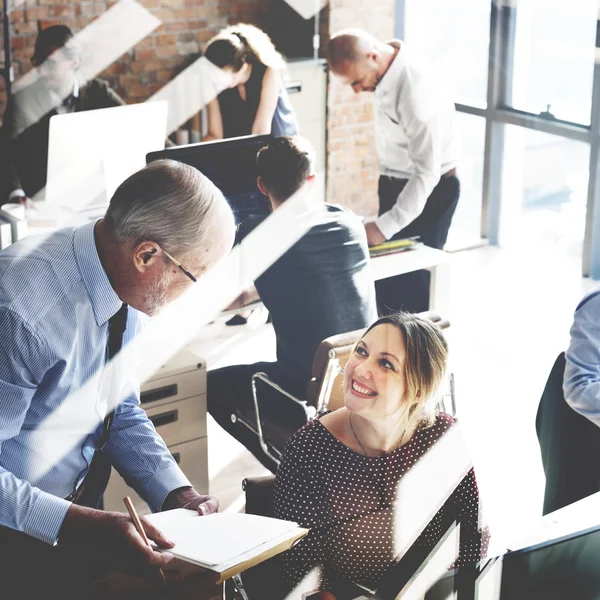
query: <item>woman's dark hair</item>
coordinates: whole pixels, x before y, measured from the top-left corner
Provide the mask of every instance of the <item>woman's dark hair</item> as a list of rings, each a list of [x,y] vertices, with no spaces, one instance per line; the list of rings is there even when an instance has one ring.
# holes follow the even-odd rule
[[[65,25],[54,25],[40,31],[36,40],[34,52],[32,60],[36,65],[43,63],[49,56],[52,48],[61,48],[66,56],[73,57],[77,56],[78,52],[73,40],[73,34],[69,27]]]
[[[205,51],[205,57],[212,63],[220,68],[231,68],[234,73],[239,71],[245,64],[255,62],[277,69],[281,69],[286,65],[281,55],[275,48],[269,37],[261,30],[251,25],[245,24],[238,24],[224,29],[216,36],[210,40]]]

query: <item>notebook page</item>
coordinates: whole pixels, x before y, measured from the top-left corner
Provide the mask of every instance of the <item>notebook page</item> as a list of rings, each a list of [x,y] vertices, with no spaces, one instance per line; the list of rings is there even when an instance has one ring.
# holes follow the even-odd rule
[[[288,521],[240,513],[218,513],[200,517],[195,511],[184,509],[177,509],[147,516],[146,518],[163,532],[167,538],[177,545],[170,551],[177,557],[210,567],[232,561],[238,557],[296,528],[296,524]]]

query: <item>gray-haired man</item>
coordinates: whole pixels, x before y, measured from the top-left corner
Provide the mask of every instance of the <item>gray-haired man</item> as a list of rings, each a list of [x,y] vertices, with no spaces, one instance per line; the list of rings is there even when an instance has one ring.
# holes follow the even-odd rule
[[[42,592],[51,597],[85,597],[86,584],[93,578],[91,553],[107,552],[116,568],[143,573],[166,564],[170,557],[148,548],[125,515],[96,510],[106,479],[106,467],[112,464],[156,511],[185,506],[206,514],[218,509],[216,498],[199,495],[179,468],[139,404],[139,396],[134,392],[118,405],[112,417],[106,417],[107,398],[99,390],[78,404],[75,416],[68,400],[125,344],[135,336],[144,314],[151,315],[185,291],[192,281],[171,261],[173,256],[196,278],[212,267],[232,247],[235,226],[232,212],[220,191],[195,168],[166,159],[152,163],[126,180],[114,194],[104,219],[81,227],[60,230],[44,240],[23,240],[0,253],[0,555],[0,578],[4,590],[17,586],[18,594],[6,597],[35,597]],[[63,456],[52,452],[57,436],[74,433],[77,443]],[[147,536],[163,549],[172,546],[156,528],[146,525]],[[104,419],[94,431],[78,430],[78,418],[85,419]],[[10,556],[2,555],[5,548],[11,548]]]

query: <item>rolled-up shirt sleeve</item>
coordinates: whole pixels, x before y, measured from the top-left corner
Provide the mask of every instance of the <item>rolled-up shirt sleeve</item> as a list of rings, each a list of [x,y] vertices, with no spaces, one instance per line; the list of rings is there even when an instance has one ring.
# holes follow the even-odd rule
[[[23,532],[49,544],[56,544],[58,537],[58,533],[70,504],[70,502],[41,490],[30,483],[19,478],[3,466],[2,457],[2,444],[18,435],[22,427],[38,385],[49,367],[47,361],[49,354],[43,343],[18,316],[4,307],[0,312],[0,525]]]
[[[564,382],[564,392],[567,403],[576,411],[600,427],[600,287],[584,298],[577,307],[570,333],[571,337],[569,347],[566,353],[566,362]]]
[[[392,208],[387,212],[378,217],[376,224],[387,240],[414,220],[422,213],[428,198],[439,181],[441,174],[440,170],[442,143],[442,132],[439,121],[441,117],[432,115],[426,118],[415,116],[407,123],[406,131],[408,142],[408,151],[414,167],[414,173],[408,180]]]
[[[169,492],[179,488],[192,485],[172,456],[143,409],[139,405],[139,391],[131,394],[121,403],[117,409],[111,430],[109,440],[105,449],[112,463],[125,480],[148,504],[153,512],[159,512]]]

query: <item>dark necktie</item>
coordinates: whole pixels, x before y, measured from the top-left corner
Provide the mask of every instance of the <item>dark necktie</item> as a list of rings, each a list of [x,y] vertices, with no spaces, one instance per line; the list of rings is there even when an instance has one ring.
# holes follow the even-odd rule
[[[66,499],[80,505],[97,508],[110,476],[111,470],[111,464],[108,458],[102,452],[96,451],[89,468],[79,488],[69,495]],[[118,353],[122,346],[124,332],[126,327],[128,306],[124,303],[117,313],[109,320],[108,327],[107,360],[111,360]],[[107,398],[107,414],[104,420],[100,445],[100,450],[105,446],[108,440],[118,398]]]
[[[118,312],[109,319],[108,326],[108,332],[107,355],[109,361],[115,357],[122,347],[123,337],[126,328],[128,305],[123,303]],[[118,398],[109,398],[107,402],[107,414],[104,420],[100,449],[104,447],[108,440]]]

